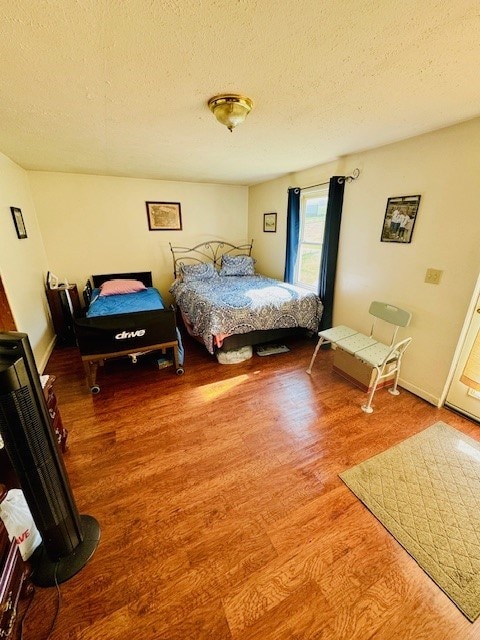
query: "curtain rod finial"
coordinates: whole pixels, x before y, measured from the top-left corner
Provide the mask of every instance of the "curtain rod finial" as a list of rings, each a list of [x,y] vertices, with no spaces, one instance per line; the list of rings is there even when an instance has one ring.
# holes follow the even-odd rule
[[[338,183],[341,184],[344,182],[348,182],[349,183],[358,178],[360,174],[360,171],[357,167],[352,173],[351,175],[343,177],[339,177],[338,179]]]

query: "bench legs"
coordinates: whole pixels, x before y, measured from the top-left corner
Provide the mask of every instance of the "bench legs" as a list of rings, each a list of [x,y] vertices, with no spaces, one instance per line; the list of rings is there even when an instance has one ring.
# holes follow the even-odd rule
[[[385,373],[385,364],[381,369],[378,367],[374,367],[376,374],[375,381],[370,390],[367,403],[361,406],[362,411],[369,414],[373,412],[373,409],[371,405],[378,383],[380,380],[392,375],[393,371],[388,371]],[[401,395],[397,388],[398,378],[399,378],[400,368],[399,363],[396,364],[394,383],[392,387],[387,390],[392,395],[396,396]]]
[[[320,337],[318,341],[311,359],[309,366],[306,371],[309,375],[311,374],[313,365],[316,358],[319,350],[322,344],[326,342],[328,342],[322,337]]]
[[[392,395],[396,396],[400,395],[400,393],[397,388],[400,370],[400,363],[398,363],[394,380],[394,383],[392,387],[388,389],[388,392]]]
[[[380,370],[376,367],[374,367],[376,373],[375,380],[369,392],[367,403],[361,406],[362,411],[369,414],[373,412],[373,409],[371,405],[378,383],[381,377]]]

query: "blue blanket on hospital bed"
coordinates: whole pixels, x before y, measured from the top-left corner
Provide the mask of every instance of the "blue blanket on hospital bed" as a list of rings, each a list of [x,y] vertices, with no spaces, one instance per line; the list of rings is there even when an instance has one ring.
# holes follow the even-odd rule
[[[92,292],[91,302],[87,313],[87,317],[94,317],[143,311],[159,310],[165,308],[163,300],[158,290],[154,288],[148,288],[138,292],[125,294],[103,296],[99,295],[100,290],[96,287]]]

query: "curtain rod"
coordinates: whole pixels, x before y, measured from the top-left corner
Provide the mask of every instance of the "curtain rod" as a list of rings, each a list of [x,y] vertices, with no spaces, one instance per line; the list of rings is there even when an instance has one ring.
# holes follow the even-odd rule
[[[340,184],[344,182],[348,182],[349,183],[358,178],[360,174],[360,171],[357,167],[350,176],[342,176],[338,177],[338,183]],[[304,187],[294,187],[300,190],[304,190],[320,186],[325,186],[329,184],[328,180],[327,182],[320,183]]]
[[[315,187],[321,186],[325,186],[329,184],[328,180],[327,182],[320,183],[304,187],[300,187],[301,190],[309,189]]]
[[[346,176],[340,177],[338,179],[338,183],[346,182],[350,183],[358,178],[360,174],[360,170],[357,168],[355,168],[350,176]]]

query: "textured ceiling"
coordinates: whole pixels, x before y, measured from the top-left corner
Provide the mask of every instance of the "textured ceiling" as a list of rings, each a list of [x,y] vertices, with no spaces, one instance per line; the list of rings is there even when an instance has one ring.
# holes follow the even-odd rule
[[[280,0],[0,0],[0,151],[26,169],[249,185],[322,163],[346,154],[382,145],[473,118],[480,114],[480,2],[468,0]],[[242,93],[254,99],[254,108],[246,121],[232,133],[217,122],[207,107],[208,98],[222,92]]]

